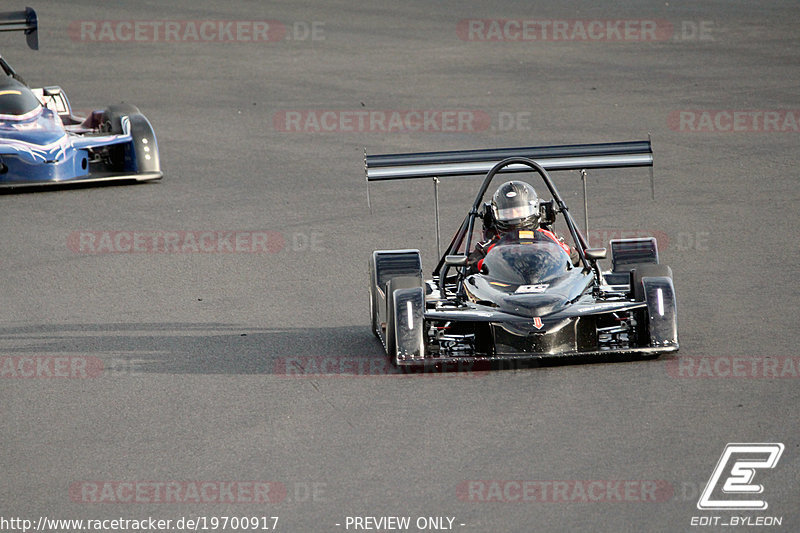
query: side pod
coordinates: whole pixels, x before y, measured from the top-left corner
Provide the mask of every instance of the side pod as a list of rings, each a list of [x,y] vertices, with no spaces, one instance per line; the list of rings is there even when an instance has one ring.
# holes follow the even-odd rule
[[[423,287],[421,258],[418,250],[383,250],[373,252],[369,265],[370,277],[370,309],[372,329],[377,338],[383,343],[387,353],[395,362],[398,349],[396,334],[396,326],[395,315],[410,317],[413,325],[414,316],[407,313],[407,308],[401,311],[396,308],[394,296],[395,291],[410,290]],[[406,340],[402,340],[403,344],[402,350],[413,352],[413,349],[408,347]],[[424,313],[424,292],[421,309]],[[401,292],[401,302],[407,306],[403,297]]]
[[[629,284],[630,279],[630,271],[638,266],[659,263],[656,238],[651,237],[645,238],[621,239],[614,239],[610,241],[612,267],[611,271],[603,273],[607,283],[611,285]]]

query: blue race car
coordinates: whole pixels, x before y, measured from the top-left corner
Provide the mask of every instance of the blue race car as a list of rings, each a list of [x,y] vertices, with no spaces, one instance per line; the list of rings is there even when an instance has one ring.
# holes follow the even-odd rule
[[[129,104],[112,105],[103,110],[94,111],[87,117],[74,116],[65,92],[58,86],[31,88],[25,82],[4,59],[0,57],[0,177],[0,188],[25,187],[120,180],[143,181],[156,180],[162,177],[157,142],[150,122],[136,107]],[[0,31],[25,31],[29,48],[38,49],[37,18],[33,8],[20,12],[0,13]]]

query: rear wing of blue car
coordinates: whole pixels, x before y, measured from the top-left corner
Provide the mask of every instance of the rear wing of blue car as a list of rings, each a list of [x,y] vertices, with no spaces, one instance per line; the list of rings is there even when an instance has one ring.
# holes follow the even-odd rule
[[[0,12],[0,32],[11,31],[24,31],[28,45],[31,49],[38,50],[38,22],[36,13],[32,8],[26,7],[25,11],[4,12]]]
[[[650,140],[626,142],[510,148],[375,155],[365,155],[364,164],[367,181],[375,181],[418,178],[438,178],[452,176],[484,175],[497,163],[510,157],[521,157],[534,160],[549,171],[653,166],[653,154]],[[500,171],[505,173],[530,171],[525,165],[511,165]]]

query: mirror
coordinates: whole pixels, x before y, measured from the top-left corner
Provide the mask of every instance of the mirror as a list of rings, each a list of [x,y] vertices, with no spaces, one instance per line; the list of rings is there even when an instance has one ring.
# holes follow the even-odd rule
[[[445,264],[449,266],[458,267],[463,266],[467,264],[467,256],[463,255],[447,255],[445,258]]]
[[[585,257],[591,260],[595,260],[605,259],[607,256],[607,248],[588,248],[584,250]]]

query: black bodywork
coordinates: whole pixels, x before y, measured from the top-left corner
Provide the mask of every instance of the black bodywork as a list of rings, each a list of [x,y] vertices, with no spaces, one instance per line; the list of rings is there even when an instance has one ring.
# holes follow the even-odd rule
[[[611,241],[612,271],[602,272],[598,262],[606,257],[607,249],[590,248],[559,194],[546,167],[557,170],[653,165],[649,141],[626,143],[372,156],[365,159],[368,181],[442,175],[477,174],[491,164],[469,212],[439,260],[429,280],[423,280],[421,256],[418,250],[386,250],[374,252],[369,264],[372,330],[396,365],[432,365],[516,360],[534,360],[550,357],[601,355],[649,358],[678,350],[675,294],[669,267],[659,264],[655,238]],[[580,257],[575,264],[557,243],[550,241],[499,244],[488,252],[479,272],[469,259],[478,238],[485,207],[483,200],[496,174],[525,171],[538,173],[552,199],[542,203],[542,225],[549,229],[558,215],[569,233],[564,236]],[[514,157],[491,161],[509,153]],[[532,154],[537,160],[519,155]]]

